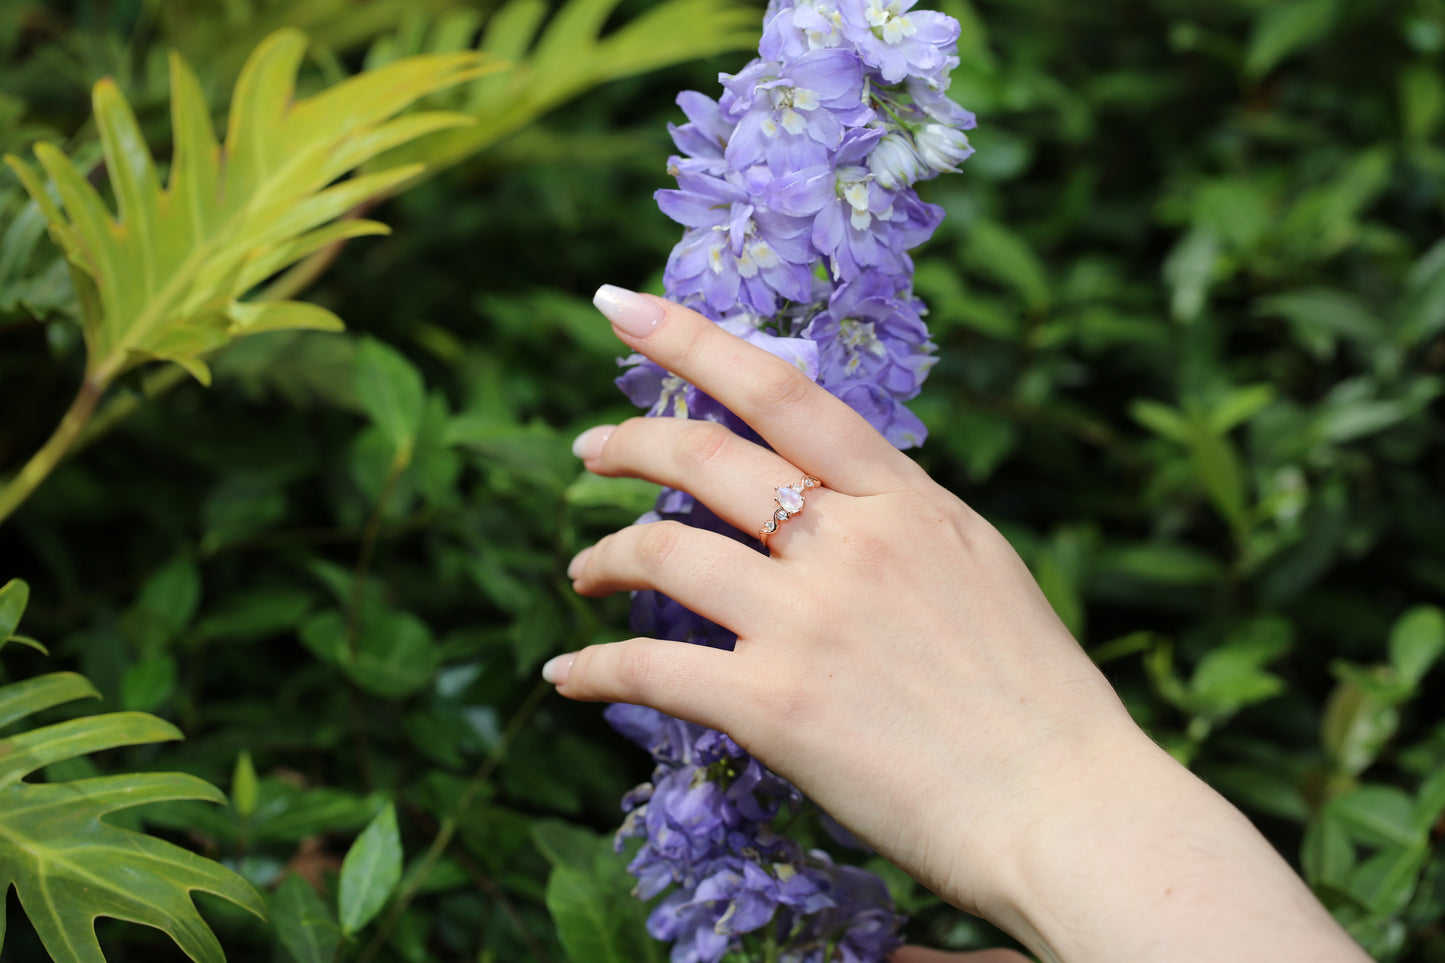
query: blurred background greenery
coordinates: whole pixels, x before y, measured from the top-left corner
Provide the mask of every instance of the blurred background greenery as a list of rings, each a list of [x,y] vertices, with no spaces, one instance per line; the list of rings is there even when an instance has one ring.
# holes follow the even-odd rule
[[[336,912],[280,879],[288,870],[330,892],[352,839],[391,800],[409,872],[377,920],[351,934],[336,959],[413,960],[657,960],[609,842],[622,792],[646,775],[646,759],[601,724],[598,707],[565,704],[535,681],[545,657],[626,631],[626,600],[579,601],[562,573],[573,552],[651,505],[648,486],[583,478],[567,447],[579,430],[632,413],[610,382],[618,349],[589,299],[601,282],[655,289],[678,228],[655,211],[679,89],[716,90],[716,73],[747,61],[762,4],[471,2],[467,0],[7,0],[0,9],[0,150],[23,156],[47,138],[103,184],[89,88],[114,77],[159,159],[170,153],[166,50],[190,61],[218,118],[245,58],[272,29],[299,26],[311,38],[302,89],[315,90],[402,55],[491,43],[520,61],[514,69],[428,104],[474,114],[480,124],[401,148],[397,159],[431,162],[427,177],[366,212],[395,231],[329,251],[286,282],[346,321],[349,331],[260,334],[210,355],[211,388],[155,365],[126,374],[102,403],[73,456],[0,528],[0,576],[31,584],[24,628],[53,654],[5,649],[6,682],[65,667],[88,675],[109,708],[153,712],[184,731],[184,743],[119,750],[50,766],[51,780],[118,771],[183,770],[231,791],[230,805],[164,803],[118,817],[226,863],[272,899],[271,924],[210,900],[201,905],[232,959],[331,960],[339,937],[309,943],[293,925]],[[1247,811],[1377,959],[1445,961],[1445,670],[1445,425],[1445,3],[1440,0],[955,0],[936,4],[964,23],[953,97],[980,115],[966,172],[926,185],[949,218],[917,263],[941,360],[915,407],[932,432],[918,460],[1007,533],[1055,605],[1152,734]],[[33,206],[8,171],[0,182],[0,475],[15,471],[46,441],[74,394],[86,361],[73,285]],[[956,949],[1000,943],[1003,938],[892,874],[914,941]],[[102,920],[100,938],[111,961],[182,959],[156,931]],[[377,380],[414,393],[417,419],[404,460],[367,395]],[[601,45],[545,42],[583,6],[601,12]],[[4,959],[46,958],[12,898]]]

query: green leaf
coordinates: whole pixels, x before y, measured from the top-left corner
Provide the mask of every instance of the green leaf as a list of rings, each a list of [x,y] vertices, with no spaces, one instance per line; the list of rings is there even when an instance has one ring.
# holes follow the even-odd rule
[[[1401,305],[1399,323],[1399,342],[1406,346],[1418,345],[1445,329],[1445,239],[1430,247],[1415,263],[1407,280],[1407,288]]]
[[[323,661],[339,668],[360,687],[383,698],[402,698],[419,690],[430,681],[440,661],[440,654],[428,626],[413,615],[365,606],[358,620],[354,648],[347,638],[348,628],[345,618],[338,612],[323,612],[305,623],[299,632],[303,643]]]
[[[598,834],[581,826],[557,820],[540,820],[531,825],[532,840],[543,857],[553,866],[569,867],[584,872],[590,871],[596,853]]]
[[[120,700],[123,709],[146,712],[159,710],[170,700],[176,687],[177,669],[175,658],[167,653],[157,653],[143,657],[127,667],[121,679]]]
[[[238,755],[233,771],[231,782],[231,803],[237,814],[244,818],[249,818],[255,814],[259,803],[259,789],[258,778],[249,750],[242,750]]]
[[[1408,794],[1396,787],[1371,785],[1358,788],[1329,802],[1332,815],[1356,842],[1369,846],[1410,846],[1424,842],[1425,836],[1416,823],[1414,802]]]
[[[1236,448],[1227,438],[1199,428],[1195,433],[1191,445],[1191,455],[1200,483],[1221,516],[1237,531],[1245,530],[1249,524],[1245,515],[1245,500],[1246,496],[1244,474]]]
[[[224,148],[217,143],[199,80],[177,55],[170,60],[173,154],[168,182],[164,189],[131,108],[112,79],[103,79],[94,87],[93,110],[119,215],[114,217],[80,168],[53,146],[42,143],[34,151],[60,198],[56,205],[39,175],[22,160],[6,158],[44,213],[53,236],[69,258],[78,289],[95,293],[82,298],[89,376],[105,386],[131,366],[153,358],[175,362],[204,382],[210,375],[200,356],[240,336],[281,327],[340,327],[331,313],[313,306],[240,304],[240,299],[272,275],[342,237],[378,232],[379,226],[365,222],[343,228],[327,225],[358,206],[390,191],[419,172],[417,167],[395,167],[336,182],[350,171],[406,141],[470,119],[438,112],[396,116],[420,98],[475,76],[482,58],[472,53],[407,58],[302,98],[295,97],[295,79],[308,42],[297,30],[281,30],[261,43],[247,62],[236,85]]]
[[[564,492],[565,502],[576,508],[603,507],[617,507],[635,516],[652,509],[660,491],[660,485],[640,479],[624,478],[611,478],[584,472]]]
[[[1335,768],[1346,776],[1356,776],[1373,764],[1383,747],[1399,728],[1399,714],[1393,705],[1367,690],[1356,680],[1343,678],[1326,702],[1321,728],[1322,742]]]
[[[308,882],[295,873],[290,873],[281,881],[271,902],[272,924],[279,940],[296,963],[333,963],[343,936],[333,915],[325,903]]]
[[[614,851],[610,839],[594,835],[576,826],[562,832],[553,825],[534,834],[534,840],[553,865],[546,887],[546,904],[556,926],[558,938],[572,963],[634,963],[638,961],[661,961],[660,943],[649,936],[645,928],[646,906],[630,894],[635,881],[626,871],[626,858]],[[583,852],[590,835],[590,858]]]
[[[1375,913],[1381,915],[1397,914],[1404,910],[1416,890],[1420,874],[1431,855],[1431,848],[1422,843],[1409,846],[1394,846],[1382,850],[1360,864],[1349,877],[1346,888]]]
[[[1389,642],[1389,660],[1404,684],[1414,689],[1445,652],[1445,612],[1436,606],[1420,605],[1412,608],[1399,617],[1391,631]]]
[[[1129,410],[1131,415],[1135,420],[1161,437],[1182,444],[1189,444],[1194,432],[1181,411],[1158,402],[1142,399],[1137,399],[1130,404]]]
[[[403,860],[401,843],[394,804],[387,804],[357,838],[344,859],[340,875],[338,900],[341,929],[346,936],[351,936],[361,929],[382,909],[401,878]]]
[[[997,222],[980,218],[970,226],[964,259],[971,268],[1015,290],[1029,312],[1045,311],[1051,300],[1048,276],[1043,263],[1025,239]]]
[[[1190,681],[1189,690],[1192,704],[1198,712],[1217,718],[1231,715],[1243,707],[1267,700],[1284,691],[1284,680],[1264,669],[1265,665],[1283,656],[1292,646],[1292,628],[1289,622],[1279,619],[1261,618],[1245,624],[1235,631],[1223,645],[1208,652],[1200,661]]]
[[[1254,312],[1261,316],[1280,316],[1287,320],[1297,341],[1317,357],[1326,359],[1333,356],[1336,338],[1343,338],[1368,347],[1385,338],[1385,328],[1380,320],[1362,300],[1352,293],[1330,288],[1309,288],[1261,298],[1255,302]]]
[[[211,893],[263,917],[264,901],[244,879],[214,862],[165,841],[111,825],[103,816],[149,803],[182,800],[225,801],[220,791],[194,776],[171,773],[102,776],[69,782],[26,783],[24,777],[43,767],[99,751],[178,738],[181,734],[167,722],[140,713],[118,713],[70,720],[0,740],[0,893],[14,886],[41,942],[55,963],[101,963],[104,958],[94,933],[94,919],[103,916],[125,919],[163,930],[195,963],[224,963],[221,946],[192,903],[192,891]],[[82,678],[58,674],[0,688],[0,717],[14,721],[39,709],[94,693]]]
[[[1314,887],[1325,885],[1342,886],[1355,862],[1355,850],[1345,829],[1331,814],[1327,807],[1319,813],[1306,829],[1301,852],[1301,863],[1305,878]]]
[[[408,461],[425,413],[425,387],[420,374],[408,360],[393,348],[372,338],[362,340],[356,363],[356,392],[362,406],[399,456]]]
[[[1416,794],[1413,823],[1416,833],[1423,837],[1429,835],[1445,812],[1445,769],[1441,769],[1428,776]]]
[[[1261,78],[1287,57],[1310,46],[1326,35],[1335,25],[1339,12],[1338,0],[1289,0],[1267,6],[1257,23],[1244,64],[1244,75],[1252,79]]]
[[[1225,435],[1239,425],[1246,423],[1271,403],[1275,396],[1275,387],[1269,384],[1255,384],[1235,388],[1225,397],[1210,407],[1205,416],[1206,427],[1212,434]]]
[[[1182,236],[1168,255],[1163,268],[1164,279],[1171,290],[1171,315],[1176,321],[1187,324],[1197,320],[1206,306],[1209,291],[1213,284],[1220,259],[1220,243],[1216,234],[1204,228],[1195,227]]]
[[[0,590],[0,649],[14,635],[28,602],[29,588],[27,583],[18,579],[10,579]]]

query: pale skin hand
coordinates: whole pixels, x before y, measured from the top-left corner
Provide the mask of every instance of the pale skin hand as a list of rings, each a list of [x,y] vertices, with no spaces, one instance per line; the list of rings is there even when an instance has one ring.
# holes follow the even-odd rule
[[[625,344],[706,391],[750,424],[775,450],[748,443],[716,423],[640,418],[585,434],[577,446],[589,470],[605,475],[641,477],[690,492],[732,525],[755,532],[774,507],[772,489],[811,473],[827,487],[807,492],[805,508],[770,537],[771,558],[724,537],[670,522],[631,527],[607,537],[575,558],[569,572],[583,595],[654,588],[739,634],[734,652],[645,638],[591,647],[548,663],[547,674],[569,698],[639,703],[726,732],[769,767],[791,780],[861,838],[947,900],[1011,931],[1045,961],[1366,960],[1247,819],[1150,743],[1054,613],[1020,559],[993,527],[930,478],[857,415],[794,367],[728,334],[697,314],[655,298],[604,288],[597,301]],[[895,957],[903,963],[940,963],[956,957],[910,948]]]

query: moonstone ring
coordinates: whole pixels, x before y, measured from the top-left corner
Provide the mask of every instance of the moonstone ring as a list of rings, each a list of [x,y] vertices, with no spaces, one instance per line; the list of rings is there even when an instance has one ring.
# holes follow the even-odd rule
[[[778,506],[758,534],[759,539],[766,545],[768,536],[777,531],[780,524],[802,511],[805,503],[804,492],[813,488],[821,487],[822,483],[813,476],[806,475],[793,486],[775,488],[775,500]]]

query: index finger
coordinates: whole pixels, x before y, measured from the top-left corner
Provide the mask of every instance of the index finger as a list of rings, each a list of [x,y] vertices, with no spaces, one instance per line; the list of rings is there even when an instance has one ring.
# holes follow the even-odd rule
[[[686,379],[744,420],[785,458],[836,491],[856,495],[874,494],[899,488],[917,467],[847,404],[819,386],[794,365],[721,329],[717,324],[694,311],[657,297],[607,285],[598,290],[593,303],[611,321],[620,340],[672,373]]]

